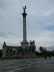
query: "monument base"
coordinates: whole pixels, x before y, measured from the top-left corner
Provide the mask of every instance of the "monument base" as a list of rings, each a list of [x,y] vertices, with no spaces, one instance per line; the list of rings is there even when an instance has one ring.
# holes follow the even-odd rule
[[[29,42],[21,42],[22,49],[23,48],[29,47],[28,46]]]

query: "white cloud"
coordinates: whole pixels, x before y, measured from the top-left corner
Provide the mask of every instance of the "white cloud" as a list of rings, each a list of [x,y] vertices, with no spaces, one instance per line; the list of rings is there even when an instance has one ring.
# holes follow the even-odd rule
[[[54,46],[54,37],[51,36],[54,36],[54,32],[46,31],[45,32],[41,32],[40,35],[34,38],[38,46],[41,46],[39,45],[47,47],[50,46]]]

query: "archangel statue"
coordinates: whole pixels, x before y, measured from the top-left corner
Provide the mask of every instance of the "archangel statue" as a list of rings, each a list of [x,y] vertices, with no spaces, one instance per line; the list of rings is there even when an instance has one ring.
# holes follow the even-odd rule
[[[23,8],[24,14],[25,12],[26,6],[24,7]]]

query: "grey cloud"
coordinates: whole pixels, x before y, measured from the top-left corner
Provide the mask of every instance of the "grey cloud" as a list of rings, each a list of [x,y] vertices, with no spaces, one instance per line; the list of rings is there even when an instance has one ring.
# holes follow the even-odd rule
[[[0,37],[4,38],[8,38],[8,36],[14,36],[16,34],[11,32],[6,33],[8,32],[4,33],[6,32],[0,32]]]
[[[0,32],[0,37],[5,38],[7,37],[6,33],[2,32]]]

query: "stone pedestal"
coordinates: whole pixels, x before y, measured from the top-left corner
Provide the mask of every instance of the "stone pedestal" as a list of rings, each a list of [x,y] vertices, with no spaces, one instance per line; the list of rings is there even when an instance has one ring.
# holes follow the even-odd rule
[[[29,43],[27,42],[21,42],[22,49],[23,48],[27,48]]]

